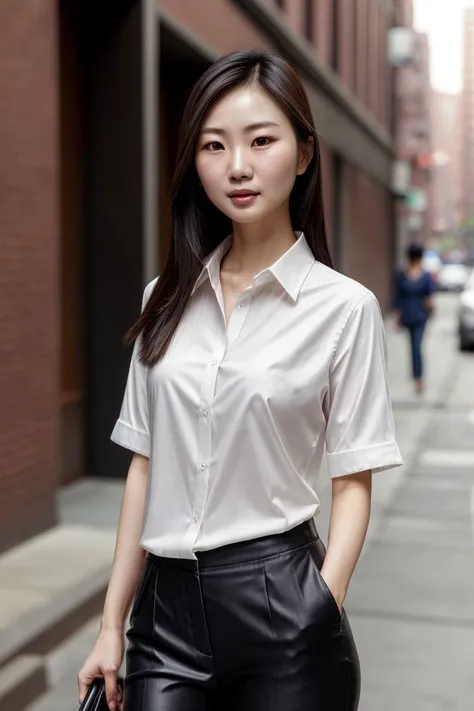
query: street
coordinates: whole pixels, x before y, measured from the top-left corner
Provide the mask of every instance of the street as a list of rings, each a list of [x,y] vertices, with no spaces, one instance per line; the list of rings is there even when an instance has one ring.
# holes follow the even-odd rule
[[[351,584],[346,606],[359,650],[362,672],[361,711],[471,711],[474,694],[474,555],[474,353],[460,354],[457,349],[456,322],[457,296],[438,296],[438,311],[428,330],[425,346],[428,374],[426,395],[421,398],[413,395],[408,380],[408,354],[405,333],[396,333],[388,323],[389,366],[398,436],[405,464],[402,468],[374,476],[373,510],[368,539]],[[97,617],[48,656],[48,668],[53,690],[29,707],[29,711],[73,711],[76,706],[76,674],[96,636],[98,622]],[[316,519],[322,538],[326,537],[331,489],[327,484],[321,493],[323,514]]]

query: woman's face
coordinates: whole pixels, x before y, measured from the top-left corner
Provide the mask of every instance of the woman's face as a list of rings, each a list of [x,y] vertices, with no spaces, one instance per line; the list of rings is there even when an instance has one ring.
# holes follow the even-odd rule
[[[233,221],[243,223],[250,223],[266,217],[287,204],[297,175],[304,173],[312,157],[313,146],[311,138],[306,146],[301,146],[289,121],[281,110],[261,88],[243,86],[228,92],[209,112],[202,125],[196,149],[196,168],[203,188],[214,205]]]

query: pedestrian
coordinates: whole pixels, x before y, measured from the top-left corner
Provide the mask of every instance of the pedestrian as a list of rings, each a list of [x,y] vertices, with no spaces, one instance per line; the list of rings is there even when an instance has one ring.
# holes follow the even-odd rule
[[[386,374],[384,330],[379,305],[371,291],[333,269],[325,235],[318,140],[305,90],[291,65],[273,52],[236,52],[217,60],[194,86],[184,113],[172,197],[173,232],[169,256],[161,275],[145,288],[141,316],[128,335],[134,346],[122,408],[111,439],[135,453],[127,475],[113,566],[97,641],[78,676],[80,700],[94,677],[105,676],[109,708],[116,708],[116,675],[123,658],[123,629],[132,598],[123,703],[124,711],[353,711],[358,707],[360,680],[358,656],[343,602],[366,535],[369,517],[372,473],[400,465]],[[319,510],[317,483],[324,456],[332,479],[331,519],[327,553],[312,519]]]
[[[394,304],[396,324],[400,328],[405,328],[409,334],[410,342],[412,374],[415,392],[421,395],[424,391],[424,373],[422,351],[422,342],[428,318],[434,311],[434,301],[433,296],[435,289],[431,275],[422,269],[422,261],[424,252],[423,247],[417,244],[411,244],[406,251],[406,266],[396,273],[395,284]]]

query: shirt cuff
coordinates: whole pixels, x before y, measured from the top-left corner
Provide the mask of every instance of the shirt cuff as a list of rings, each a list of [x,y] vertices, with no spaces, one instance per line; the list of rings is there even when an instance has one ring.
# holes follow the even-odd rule
[[[370,470],[375,473],[391,469],[403,465],[403,461],[397,443],[393,441],[388,442],[361,448],[332,453],[327,453],[328,470],[330,478],[338,477],[368,470]]]
[[[113,442],[143,456],[149,457],[150,448],[149,441],[149,436],[146,432],[139,430],[119,419],[115,425],[110,438]]]

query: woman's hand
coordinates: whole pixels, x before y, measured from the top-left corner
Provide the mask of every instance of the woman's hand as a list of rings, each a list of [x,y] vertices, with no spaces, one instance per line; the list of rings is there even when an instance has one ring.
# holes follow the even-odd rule
[[[342,615],[342,611],[343,605],[346,595],[346,591],[344,591],[338,587],[337,583],[329,578],[324,574],[322,568],[321,575],[337,605],[339,609],[340,614]]]
[[[148,476],[148,458],[135,454],[129,467],[123,497],[113,563],[101,618],[100,631],[94,646],[78,675],[79,702],[82,702],[94,678],[103,678],[105,682],[106,698],[110,711],[122,711],[121,689],[117,684],[117,675],[123,661],[125,641],[124,636],[124,626],[137,585],[145,556],[145,551],[139,544],[142,529]]]
[[[123,661],[124,649],[123,629],[102,629],[93,648],[78,675],[79,703],[82,702],[94,678],[103,677],[105,681],[107,705],[111,711],[122,711],[122,698],[121,691],[117,684],[117,674]]]

